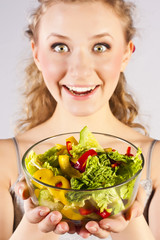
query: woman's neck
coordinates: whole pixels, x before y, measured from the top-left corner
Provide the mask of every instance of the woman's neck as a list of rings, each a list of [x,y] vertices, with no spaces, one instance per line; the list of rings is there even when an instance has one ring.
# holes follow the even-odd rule
[[[54,130],[54,132],[60,133],[69,132],[80,131],[84,126],[88,126],[88,128],[92,131],[99,132],[103,132],[112,134],[114,133],[116,128],[119,129],[119,128],[121,124],[113,115],[108,105],[103,106],[100,110],[93,114],[88,116],[74,116],[67,111],[62,107],[58,105],[53,115],[48,121],[48,127],[49,127]]]

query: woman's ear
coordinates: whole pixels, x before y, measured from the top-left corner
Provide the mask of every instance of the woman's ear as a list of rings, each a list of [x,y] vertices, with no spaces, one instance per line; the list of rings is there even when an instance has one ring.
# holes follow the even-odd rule
[[[124,72],[125,69],[128,64],[129,61],[132,54],[135,50],[135,47],[132,41],[131,40],[128,44],[124,54],[123,60],[121,66],[121,72]]]
[[[32,39],[31,44],[32,52],[34,61],[36,65],[39,70],[40,71],[41,71],[40,62],[39,61],[38,54],[38,50],[36,45],[34,41]]]

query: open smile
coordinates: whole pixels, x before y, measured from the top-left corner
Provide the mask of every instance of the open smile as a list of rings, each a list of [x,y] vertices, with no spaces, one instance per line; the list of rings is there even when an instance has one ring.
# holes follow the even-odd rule
[[[75,96],[87,96],[87,95],[92,93],[99,85],[91,86],[84,87],[80,86],[81,87],[69,86],[64,85],[62,86],[72,94]]]

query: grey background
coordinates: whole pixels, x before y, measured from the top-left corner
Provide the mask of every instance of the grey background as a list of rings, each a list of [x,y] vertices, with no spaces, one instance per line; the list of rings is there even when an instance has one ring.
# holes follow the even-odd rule
[[[145,1],[141,0],[136,0],[137,8],[135,19],[136,19],[136,25],[138,29],[138,34],[134,41],[136,46],[136,51],[133,55],[131,61],[126,70],[126,75],[129,86],[132,92],[136,97],[140,106],[140,116],[139,120],[148,126],[148,131],[152,137],[160,139],[160,78],[159,74],[160,70],[160,0]],[[0,0],[0,138],[7,138],[13,136],[14,120],[21,101],[18,90],[20,84],[23,79],[23,67],[26,60],[30,54],[30,46],[28,41],[24,35],[24,31],[27,24],[27,18],[32,8],[36,6],[37,2],[36,0]]]

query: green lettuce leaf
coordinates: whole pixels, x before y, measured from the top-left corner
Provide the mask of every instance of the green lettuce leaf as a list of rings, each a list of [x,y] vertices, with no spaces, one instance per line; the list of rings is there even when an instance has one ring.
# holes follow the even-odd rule
[[[95,136],[90,131],[86,125],[80,132],[80,138],[79,143],[82,147],[83,146],[88,149],[94,148],[95,149],[98,151],[102,151],[101,152],[105,150],[100,146],[100,145]]]
[[[38,155],[38,159],[42,164],[46,162],[51,163],[49,164],[53,167],[59,167],[58,158],[57,152],[59,151],[56,147],[55,145],[54,147],[53,147],[47,151],[45,153],[41,154]]]
[[[88,150],[88,149],[80,144],[76,144],[78,145],[72,145],[72,150],[69,152],[72,154],[73,158],[78,159],[82,154]]]
[[[71,178],[70,182],[71,184],[71,188],[80,190],[87,189],[99,189],[113,186],[124,182],[130,178],[142,168],[142,160],[138,157],[142,152],[138,148],[136,156],[130,156],[119,154],[117,151],[113,152],[99,152],[97,156],[88,156],[85,172],[81,174],[81,177],[77,178]],[[98,190],[94,191],[90,193],[86,191],[78,192],[68,192],[67,197],[68,201],[75,205],[77,205],[80,201],[80,207],[84,205],[86,200],[93,201],[95,205],[99,207],[101,211],[110,209],[110,203],[112,203],[112,207],[115,215],[116,214],[124,209],[124,205],[123,200],[127,200],[130,199],[133,189],[135,180],[132,181],[124,185],[117,188],[113,188]],[[117,161],[122,163],[116,167],[112,167],[112,161]]]
[[[109,160],[106,153],[103,153],[97,156],[89,156],[87,162],[85,171],[81,176],[80,178],[72,178],[70,182],[71,182],[71,188],[74,189],[94,189],[107,187],[111,186],[115,184],[116,172],[117,170],[112,168]]]
[[[51,170],[52,170],[55,175],[58,175],[58,172],[61,173],[58,169],[59,167],[58,157],[57,153],[58,151],[56,147],[52,147],[52,148],[45,152],[45,153],[37,155],[33,150],[31,151],[30,152],[27,158],[25,159],[26,167],[29,173],[32,175],[39,169],[43,168],[47,168]]]
[[[33,151],[31,151],[28,156],[25,160],[26,167],[28,171],[32,176],[34,173],[35,172],[39,169],[42,168],[41,164],[38,159],[37,154]]]
[[[62,175],[62,172],[60,168],[52,167],[52,166],[49,162],[45,162],[42,166],[44,168],[48,169],[52,171],[54,176],[61,175]]]

